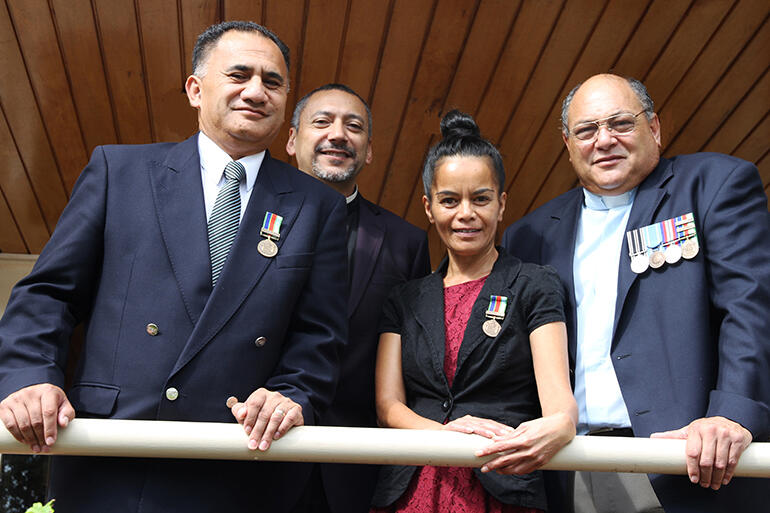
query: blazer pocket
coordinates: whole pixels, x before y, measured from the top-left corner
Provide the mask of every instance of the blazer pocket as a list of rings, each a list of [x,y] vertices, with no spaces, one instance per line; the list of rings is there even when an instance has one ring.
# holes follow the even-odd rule
[[[119,387],[112,385],[92,383],[80,383],[73,386],[70,390],[68,394],[69,399],[78,414],[83,413],[101,416],[108,416],[113,412],[120,389]]]
[[[312,265],[314,253],[298,253],[296,254],[281,255],[281,253],[275,257],[277,268],[310,268]]]

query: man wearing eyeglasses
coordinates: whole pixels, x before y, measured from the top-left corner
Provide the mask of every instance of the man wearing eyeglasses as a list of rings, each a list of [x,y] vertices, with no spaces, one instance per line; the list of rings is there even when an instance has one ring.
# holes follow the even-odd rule
[[[577,472],[574,484],[575,510],[580,513],[625,512],[731,512],[765,510],[767,480],[732,478],[737,461],[752,440],[766,441],[770,433],[770,314],[770,245],[767,200],[755,166],[734,157],[710,153],[661,158],[660,123],[644,85],[637,80],[608,74],[594,76],[573,89],[564,100],[562,112],[563,138],[581,186],[561,195],[507,228],[502,245],[523,260],[555,266],[564,284],[570,303],[568,325],[575,394],[579,409],[578,434],[587,435],[686,438],[687,476],[604,473]]]

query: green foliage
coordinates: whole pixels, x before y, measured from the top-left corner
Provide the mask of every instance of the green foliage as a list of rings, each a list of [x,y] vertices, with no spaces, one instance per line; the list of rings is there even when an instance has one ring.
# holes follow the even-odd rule
[[[34,503],[33,506],[27,509],[26,513],[54,513],[53,505],[54,499],[51,499],[48,503],[44,505],[39,502]]]

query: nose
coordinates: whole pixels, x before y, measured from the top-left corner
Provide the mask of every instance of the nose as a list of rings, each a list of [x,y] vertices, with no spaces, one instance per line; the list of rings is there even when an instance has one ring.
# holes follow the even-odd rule
[[[475,214],[475,211],[471,202],[466,200],[460,201],[459,210],[458,214],[460,218],[464,220],[473,218]]]
[[[266,102],[266,90],[264,84],[259,76],[253,76],[245,85],[241,93],[241,98],[245,101],[255,104],[260,104]]]
[[[328,140],[339,141],[347,141],[347,134],[344,127],[344,123],[342,119],[337,119],[329,125]]]
[[[598,130],[596,137],[595,146],[602,148],[606,148],[611,146],[615,144],[617,140],[614,133],[609,130],[606,124],[600,124]]]

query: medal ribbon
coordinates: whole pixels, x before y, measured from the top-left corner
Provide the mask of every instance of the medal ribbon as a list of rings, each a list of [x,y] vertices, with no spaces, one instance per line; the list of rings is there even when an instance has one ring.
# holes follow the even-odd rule
[[[677,240],[677,232],[675,226],[675,219],[668,219],[661,223],[663,230],[663,243],[665,247],[673,243]]]
[[[507,305],[508,298],[506,296],[502,296],[490,295],[490,302],[486,314],[487,317],[499,318],[500,319],[504,318]]]
[[[662,235],[661,224],[655,224],[649,225],[643,228],[646,235],[647,243],[646,242],[647,247],[654,250],[659,247],[662,242]]]
[[[278,215],[271,212],[266,212],[262,227],[260,231],[260,234],[265,236],[279,238],[280,236],[280,230],[283,217]]]

